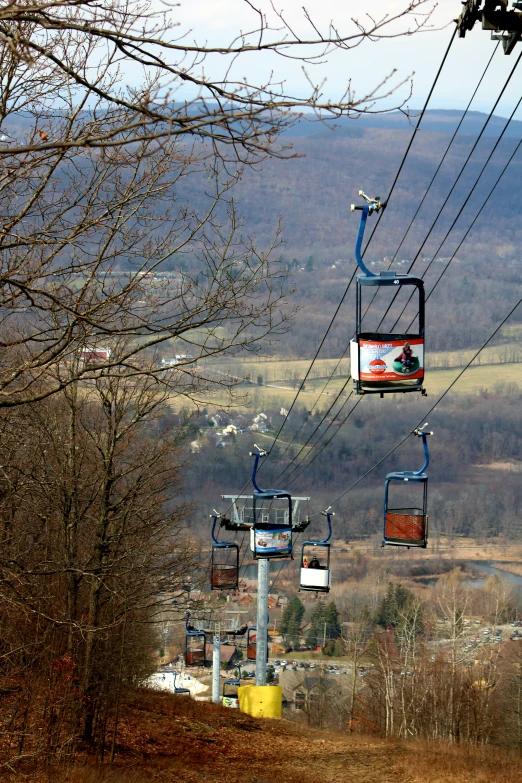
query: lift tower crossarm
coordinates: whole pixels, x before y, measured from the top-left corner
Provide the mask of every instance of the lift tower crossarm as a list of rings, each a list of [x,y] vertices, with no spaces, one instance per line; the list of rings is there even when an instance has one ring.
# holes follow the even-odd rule
[[[228,531],[249,530],[253,527],[253,520],[245,517],[241,510],[238,506],[237,501],[252,501],[252,495],[237,495],[223,494],[220,498],[232,501],[231,511],[232,510],[231,518],[225,517],[220,517],[220,525]],[[303,519],[300,518],[299,502],[310,501],[310,496],[296,496],[292,496],[293,507],[292,530],[296,532],[302,532],[311,523],[307,516]]]

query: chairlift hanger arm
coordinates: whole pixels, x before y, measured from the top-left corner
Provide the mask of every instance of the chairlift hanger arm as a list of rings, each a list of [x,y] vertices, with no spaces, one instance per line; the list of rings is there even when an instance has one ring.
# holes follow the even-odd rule
[[[257,450],[256,452],[250,452],[250,456],[254,456],[255,458],[252,473],[252,482],[254,489],[258,492],[264,492],[257,484],[257,471],[259,466],[259,462],[260,458],[267,455],[267,453],[265,450],[259,449],[255,443],[254,445]]]
[[[332,535],[332,530],[331,517],[336,515],[328,509],[320,513],[327,517],[328,529],[328,533],[327,537],[323,540],[308,540],[302,542],[302,547],[309,545],[318,546],[327,546],[330,542]],[[307,519],[308,525],[311,520]]]
[[[213,520],[212,527],[212,542],[215,547],[228,548],[235,546],[234,543],[219,540],[216,536],[216,529],[219,521],[219,526],[224,528],[229,531],[240,529],[249,529],[249,527],[245,525],[239,526],[231,522],[232,521],[216,511],[210,516]]]
[[[427,437],[433,435],[433,432],[424,431],[424,428],[428,426],[427,421],[423,426],[415,429],[412,434],[422,438],[425,456],[425,462],[423,466],[420,470],[415,473],[415,475],[419,476],[426,472],[430,462],[429,451],[427,441]]]
[[[262,456],[266,456],[267,452],[261,449],[254,443],[257,452],[251,452],[250,455],[255,457],[252,475],[252,483],[254,487],[255,493],[261,499],[276,499],[278,498],[291,500],[291,494],[283,490],[273,489],[263,489],[258,486],[257,481],[257,476],[256,476],[259,464],[259,461]]]
[[[217,522],[221,515],[215,514],[211,516],[213,520],[212,529],[212,540],[215,545],[219,545],[221,542],[217,539],[215,534]]]
[[[358,194],[363,197],[366,202],[364,205],[351,205],[351,211],[361,210],[362,212],[355,248],[355,254],[357,263],[359,267],[367,277],[376,277],[377,275],[369,270],[364,263],[362,258],[361,249],[368,215],[385,208],[385,204],[380,202],[379,196],[373,199],[368,197],[361,189]]]

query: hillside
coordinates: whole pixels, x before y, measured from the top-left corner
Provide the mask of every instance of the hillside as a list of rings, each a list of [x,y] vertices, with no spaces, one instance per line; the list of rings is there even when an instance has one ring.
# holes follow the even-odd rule
[[[273,161],[265,163],[261,169],[246,171],[236,194],[250,233],[269,239],[280,216],[283,226],[284,256],[303,258],[313,254],[333,262],[347,257],[358,227],[348,209],[362,187],[368,194],[386,197],[412,133],[412,128],[405,119],[400,122],[388,116],[370,121],[346,121],[334,131],[317,124],[305,126],[313,133],[305,136],[288,136],[285,140],[292,144],[295,157],[287,162]],[[372,247],[372,258],[393,254],[431,179],[457,124],[456,113],[432,112],[416,137],[389,207]],[[486,208],[483,217],[462,249],[461,256],[479,252],[490,255],[492,238],[499,243],[500,257],[515,254],[519,232],[520,157],[516,156],[496,191],[494,200]],[[475,113],[471,122],[462,126],[440,171],[402,251],[401,258],[409,258],[418,247],[462,166],[486,120],[486,115]],[[495,136],[484,133],[439,222],[440,226],[426,247],[425,255],[435,248],[466,197],[496,141]],[[467,227],[521,136],[514,123],[501,141],[457,227],[457,236]],[[496,136],[507,121],[497,117],[488,129]]]
[[[114,767],[107,762],[100,765],[88,756],[74,769],[57,769],[47,772],[41,778],[31,775],[33,783],[45,780],[49,783],[147,783],[160,780],[164,783],[202,783],[209,780],[218,783],[412,783],[509,783],[519,783],[519,758],[492,748],[457,747],[388,741],[379,738],[316,730],[288,721],[255,720],[245,715],[214,705],[143,691],[130,698],[124,709]],[[9,783],[28,778],[24,775],[10,775],[1,779]]]

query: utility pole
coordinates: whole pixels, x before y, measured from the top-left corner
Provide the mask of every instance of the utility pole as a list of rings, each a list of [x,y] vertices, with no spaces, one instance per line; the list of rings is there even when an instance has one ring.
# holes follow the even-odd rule
[[[213,637],[213,658],[212,681],[212,702],[218,704],[220,701],[220,654],[221,638],[218,630]]]
[[[266,686],[266,679],[268,652],[268,599],[269,577],[269,560],[265,558],[258,559],[258,588],[257,621],[256,650],[256,685]]]
[[[325,620],[324,624],[324,628],[323,643],[323,649],[326,645],[326,630],[327,624]]]

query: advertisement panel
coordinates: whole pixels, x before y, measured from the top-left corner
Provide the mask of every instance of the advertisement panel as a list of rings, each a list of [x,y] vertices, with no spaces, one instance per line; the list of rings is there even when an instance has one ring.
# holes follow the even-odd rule
[[[284,528],[268,530],[253,530],[254,538],[254,551],[262,553],[275,553],[279,554],[291,551],[291,532],[289,527]]]
[[[359,345],[359,379],[367,381],[395,381],[411,379],[424,379],[424,338],[412,338],[407,341],[403,339],[398,340],[376,341],[360,338]]]

